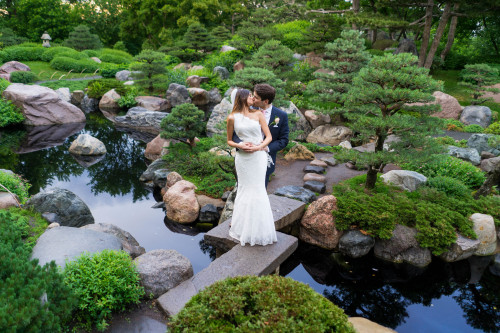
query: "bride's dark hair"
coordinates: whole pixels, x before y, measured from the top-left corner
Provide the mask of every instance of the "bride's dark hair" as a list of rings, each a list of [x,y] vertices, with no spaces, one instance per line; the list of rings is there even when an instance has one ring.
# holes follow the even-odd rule
[[[244,107],[248,107],[247,99],[251,92],[249,90],[245,89],[238,89],[238,90],[236,94],[232,111],[232,113],[237,112],[242,112]]]

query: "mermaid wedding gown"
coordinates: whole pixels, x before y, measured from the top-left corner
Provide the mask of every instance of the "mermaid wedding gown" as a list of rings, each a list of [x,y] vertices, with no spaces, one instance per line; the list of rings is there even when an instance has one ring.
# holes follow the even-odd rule
[[[237,190],[229,235],[233,238],[238,239],[242,246],[248,243],[252,246],[255,245],[267,245],[277,241],[274,220],[268,196],[265,187],[265,178],[268,160],[268,154],[264,151],[257,151],[250,154],[240,150],[236,153],[235,162],[238,179]],[[250,142],[257,145],[262,142],[262,136],[261,127],[258,121],[247,117],[240,113],[234,113],[234,129],[239,138],[244,142]]]

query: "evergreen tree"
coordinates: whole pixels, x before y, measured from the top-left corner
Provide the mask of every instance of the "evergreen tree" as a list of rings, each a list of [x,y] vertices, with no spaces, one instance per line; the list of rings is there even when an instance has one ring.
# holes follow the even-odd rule
[[[432,79],[428,74],[429,70],[417,66],[418,58],[408,53],[403,53],[396,55],[387,55],[383,57],[374,57],[366,67],[362,68],[354,80],[349,92],[345,95],[343,115],[349,120],[349,126],[355,133],[359,133],[356,139],[364,143],[374,138],[374,152],[361,152],[354,150],[345,151],[335,156],[342,160],[352,160],[358,165],[366,165],[368,170],[365,187],[370,189],[374,187],[377,177],[377,173],[382,171],[385,165],[389,163],[414,161],[423,161],[440,150],[430,135],[435,134],[439,127],[440,119],[429,116],[439,109],[439,105],[427,104],[434,99],[432,92],[442,88],[439,82]],[[398,140],[385,144],[389,134],[395,135]],[[408,105],[412,103],[425,103],[421,105]]]
[[[223,26],[221,25],[222,26],[218,26],[213,29],[212,30],[210,34],[213,40],[215,45],[219,47],[223,45],[227,41],[231,39],[231,32]]]
[[[184,41],[188,46],[188,47],[193,49],[197,51],[210,51],[215,49],[216,43],[203,25],[198,22],[190,24],[184,36]]]
[[[309,84],[307,88],[306,94],[311,96],[311,103],[335,103],[343,106],[343,97],[348,91],[352,83],[353,79],[360,69],[368,63],[370,57],[369,53],[365,51],[364,39],[360,37],[359,32],[354,30],[347,30],[342,32],[341,37],[331,43],[326,44],[326,59],[321,61],[321,68],[329,72],[333,71],[334,75],[327,73],[319,72],[314,74],[316,79]],[[318,109],[324,113],[330,113],[328,109],[321,110],[318,106]]]
[[[237,30],[237,34],[233,38],[230,44],[240,50],[249,52],[257,49],[265,43],[265,41],[269,40],[278,35],[273,28],[269,26],[261,27],[263,26],[257,26],[252,23],[248,21],[244,21]]]
[[[269,40],[260,47],[257,52],[254,53],[251,59],[247,64],[249,67],[253,67],[264,68],[272,71],[278,76],[287,70],[291,70],[291,64],[294,60],[293,55],[293,51],[276,40]]]
[[[174,107],[169,115],[164,118],[161,123],[161,127],[163,130],[161,133],[161,137],[167,139],[171,138],[180,140],[189,145],[191,149],[196,145],[195,138],[202,135],[205,130],[204,116],[204,112],[200,110],[194,105],[189,103],[185,103]]]
[[[338,15],[333,14],[331,15],[317,14],[311,18],[312,24],[307,29],[303,37],[302,45],[298,48],[298,52],[304,54],[309,52],[322,53],[325,51],[325,44],[333,41],[340,36],[342,26],[345,22],[344,18]]]
[[[75,49],[80,51],[88,49],[97,49],[102,48],[102,44],[99,38],[96,34],[91,34],[89,28],[84,25],[79,25],[70,33],[68,38],[64,41],[64,45]]]
[[[491,67],[486,64],[472,64],[470,65],[466,65],[464,70],[462,70],[461,75],[462,80],[459,84],[466,87],[469,93],[471,93],[473,99],[471,102],[472,105],[479,105],[487,101],[492,100],[492,97],[488,98],[482,96],[487,92],[492,92],[496,93],[500,92],[500,89],[487,87],[497,83],[500,81],[499,72],[496,68]]]
[[[137,62],[130,66],[131,71],[133,72],[132,75],[136,83],[141,87],[147,89],[151,94],[154,90],[154,85],[162,80],[161,75],[167,72],[166,67],[167,64],[163,53],[150,50],[144,50],[138,55],[133,59]]]

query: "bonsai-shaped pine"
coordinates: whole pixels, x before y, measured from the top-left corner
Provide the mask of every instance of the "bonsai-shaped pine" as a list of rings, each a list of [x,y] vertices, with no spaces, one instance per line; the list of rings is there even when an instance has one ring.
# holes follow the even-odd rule
[[[440,127],[440,119],[428,116],[439,110],[440,106],[427,103],[433,100],[432,92],[441,88],[441,83],[431,78],[428,74],[429,70],[417,66],[418,58],[406,52],[398,55],[387,55],[383,57],[374,57],[367,66],[361,69],[345,97],[342,115],[348,119],[348,125],[357,135],[356,139],[365,142],[374,139],[374,151],[360,152],[356,150],[351,150],[336,154],[336,158],[343,160],[352,160],[358,165],[366,165],[368,170],[365,187],[369,189],[374,188],[378,172],[382,172],[387,163],[424,161],[442,149],[430,136],[436,133]],[[387,137],[391,134],[396,135],[396,140],[386,144]],[[419,105],[408,105],[411,103],[424,103]]]
[[[194,105],[189,103],[185,103],[174,107],[169,115],[164,118],[161,123],[161,127],[163,130],[161,133],[161,137],[165,139],[177,139],[184,143],[188,144],[192,148],[196,146],[195,137],[200,136],[205,131],[204,112],[200,110]]]
[[[500,82],[499,72],[498,69],[491,67],[486,64],[473,64],[465,66],[461,73],[462,82],[458,84],[465,86],[473,98],[471,102],[472,105],[479,105],[491,100],[493,99],[484,97],[482,96],[487,92],[492,92],[496,93],[500,92],[500,89],[488,87],[497,83]]]
[[[80,51],[88,49],[98,49],[102,48],[102,43],[97,35],[91,33],[88,26],[84,25],[79,25],[70,33],[68,38],[64,42],[64,46],[70,47]]]
[[[210,51],[215,49],[216,43],[213,39],[211,34],[207,30],[203,24],[197,22],[190,24],[184,36],[184,41],[189,47],[189,48],[193,49],[197,51]]]
[[[370,58],[370,54],[365,51],[364,40],[356,30],[347,30],[342,32],[341,37],[325,46],[327,59],[320,61],[321,68],[329,72],[334,72],[334,75],[329,73],[319,72],[315,73],[316,80],[312,81],[307,87],[306,95],[310,95],[312,104],[325,103],[334,103],[343,106],[343,97],[348,91],[354,78],[362,67],[366,66]],[[331,113],[332,108],[323,108],[317,104],[316,108],[323,113]]]
[[[287,70],[292,70],[291,64],[294,60],[293,55],[293,51],[287,47],[283,45],[280,41],[276,40],[269,40],[262,45],[253,55],[251,59],[247,64],[250,67],[264,68],[272,71],[278,76]]]
[[[153,93],[155,84],[160,82],[162,79],[161,74],[167,73],[166,67],[167,63],[165,60],[165,56],[163,53],[150,50],[144,50],[133,59],[137,62],[130,66],[130,70],[132,71],[132,75],[137,85],[149,91],[149,93]]]
[[[213,40],[214,45],[219,47],[221,46],[227,41],[231,39],[231,33],[228,29],[221,25],[218,26],[211,30],[210,34]]]

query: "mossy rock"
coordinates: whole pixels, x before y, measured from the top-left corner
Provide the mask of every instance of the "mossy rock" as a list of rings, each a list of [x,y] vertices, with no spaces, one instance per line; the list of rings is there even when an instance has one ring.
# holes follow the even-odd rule
[[[232,278],[217,282],[199,293],[190,300],[179,314],[173,317],[169,325],[169,332],[355,332],[343,310],[339,308],[308,286],[288,278],[273,275],[273,276],[258,277],[248,276]]]

